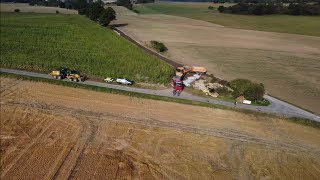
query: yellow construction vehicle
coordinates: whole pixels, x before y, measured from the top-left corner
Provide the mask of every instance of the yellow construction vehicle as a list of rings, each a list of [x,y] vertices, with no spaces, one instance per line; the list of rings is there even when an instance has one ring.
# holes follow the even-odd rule
[[[60,70],[55,70],[50,73],[51,76],[55,79],[62,79],[66,78],[70,80],[70,81],[74,81],[79,82],[84,81],[84,76],[79,75],[79,73],[78,72],[74,70],[70,71],[67,71],[67,68],[61,67]]]
[[[55,70],[50,73],[51,76],[55,79],[64,79],[66,77],[67,73],[67,69],[63,67],[61,67],[60,70]]]
[[[70,81],[74,81],[79,82],[84,81],[84,76],[79,75],[79,73],[77,71],[73,70],[69,72],[68,71],[66,78],[70,80]]]

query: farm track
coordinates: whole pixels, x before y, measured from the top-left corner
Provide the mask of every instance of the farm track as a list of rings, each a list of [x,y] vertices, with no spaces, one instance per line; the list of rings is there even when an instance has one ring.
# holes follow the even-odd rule
[[[233,102],[228,102],[211,98],[201,97],[184,92],[178,97],[174,96],[174,98],[171,93],[171,89],[159,90],[144,89],[119,85],[103,83],[88,80],[83,82],[79,83],[88,85],[108,88],[126,91],[161,96],[180,99],[184,99],[194,101],[220,105],[235,108],[244,109],[248,110],[274,114],[290,117],[300,117],[308,119],[315,121],[320,122],[320,117],[317,115],[285,102],[268,95],[263,96],[271,103],[269,106],[255,106],[242,104],[238,104],[236,107]],[[31,72],[18,70],[0,68],[0,72],[10,73],[15,74],[34,77],[49,79],[53,79],[50,75]]]
[[[112,113],[95,113],[88,111],[71,108],[61,107],[37,103],[28,103],[22,102],[13,101],[5,103],[1,103],[1,105],[13,106],[19,106],[25,108],[33,108],[38,109],[45,112],[63,114],[70,115],[75,117],[79,119],[89,119],[95,121],[89,121],[88,129],[83,129],[84,132],[89,130],[90,134],[86,139],[80,154],[77,159],[77,161],[68,179],[74,177],[76,171],[80,164],[83,157],[83,154],[87,147],[94,138],[97,125],[93,125],[98,121],[108,121],[108,119],[112,119],[109,121],[132,123],[155,128],[160,128],[169,129],[177,131],[181,131],[196,134],[228,139],[236,141],[243,143],[251,143],[260,145],[264,145],[274,149],[278,148],[282,148],[291,151],[310,151],[310,149],[305,148],[290,142],[273,141],[255,136],[241,133],[235,131],[214,129],[191,125],[172,122],[167,122],[149,118],[145,119],[117,115]],[[320,151],[315,149],[314,148],[314,152],[320,155]]]

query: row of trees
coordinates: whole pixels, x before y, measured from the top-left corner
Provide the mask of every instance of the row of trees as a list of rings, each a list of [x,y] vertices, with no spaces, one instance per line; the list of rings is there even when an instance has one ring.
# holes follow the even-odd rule
[[[253,4],[243,3],[239,3],[237,4],[229,7],[219,6],[218,11],[224,13],[243,14],[248,15],[246,14],[253,15],[260,15],[279,14],[300,15],[320,15],[320,3],[313,4],[299,3],[298,4],[292,3],[288,5],[290,6],[286,6],[281,3],[265,3]]]
[[[48,6],[64,8],[78,10],[79,15],[85,15],[91,20],[99,22],[99,24],[103,26],[107,26],[110,22],[116,18],[116,13],[113,8],[109,7],[105,9],[103,6],[104,6],[103,2],[100,0],[95,2],[84,0],[66,0],[63,2],[60,0],[33,0],[28,4],[33,5],[37,5]]]
[[[133,4],[132,6],[131,0],[117,0],[116,4],[118,5],[116,6],[123,6],[131,10],[133,9]]]
[[[104,5],[102,1],[98,0],[100,1],[98,1],[91,3],[86,3],[80,4],[79,8],[78,6],[78,11],[80,15],[85,15],[90,19],[94,21],[98,21],[101,26],[105,26],[109,25],[110,22],[116,18],[116,13],[113,8],[109,7],[105,8],[102,6]]]

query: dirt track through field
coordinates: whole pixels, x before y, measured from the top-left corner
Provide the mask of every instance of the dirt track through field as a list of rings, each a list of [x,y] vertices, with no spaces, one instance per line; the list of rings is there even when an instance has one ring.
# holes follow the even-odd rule
[[[1,160],[0,165],[1,179],[25,178],[34,179],[124,179],[229,179],[249,177],[254,179],[267,178],[290,179],[300,177],[311,179],[316,179],[320,174],[318,167],[320,163],[320,138],[319,129],[299,125],[277,118],[261,117],[223,110],[198,107],[186,105],[95,92],[36,82],[31,82],[6,78],[1,78]]]
[[[124,32],[129,36],[141,44],[147,44],[152,40],[156,40],[164,43],[170,50],[164,55],[179,64],[201,66],[205,66],[209,72],[221,78],[229,80],[237,78],[245,78],[250,79],[256,82],[262,82],[266,87],[268,93],[316,113],[319,114],[320,88],[319,84],[320,74],[319,58],[320,56],[320,38],[318,37],[289,34],[236,29],[228,28],[202,21],[179,17],[159,14],[155,15],[127,15],[124,13],[119,13],[116,21],[113,22],[114,25],[122,25],[117,28]],[[118,7],[114,7],[116,11]]]

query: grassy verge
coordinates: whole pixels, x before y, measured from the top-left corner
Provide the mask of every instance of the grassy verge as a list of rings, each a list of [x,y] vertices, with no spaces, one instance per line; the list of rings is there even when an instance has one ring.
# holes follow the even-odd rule
[[[188,100],[165,97],[155,95],[151,95],[133,92],[124,91],[120,90],[113,89],[101,87],[89,85],[80,84],[66,81],[60,81],[52,79],[48,79],[26,76],[13,74],[0,72],[0,76],[4,77],[8,77],[20,79],[24,80],[40,82],[44,82],[57,85],[61,85],[69,87],[79,88],[91,90],[101,92],[124,95],[129,96],[148,99],[165,101],[168,102],[172,102],[190,105],[194,105],[204,107],[221,109],[228,110],[249,114],[256,116],[261,116],[276,117],[281,118],[278,116],[274,115],[260,112],[256,112],[248,110],[229,107],[218,105],[207,103],[199,102]],[[295,117],[289,118],[281,117],[283,119],[289,121],[308,126],[320,129],[320,123],[313,121],[308,119]]]
[[[0,42],[1,54],[0,59],[1,63],[1,67],[48,73],[54,69],[65,67],[72,69],[76,69],[87,76],[100,78],[109,77],[127,78],[136,82],[157,83],[167,83],[174,72],[173,68],[164,62],[157,59],[113,32],[109,29],[100,26],[96,23],[83,16],[75,15],[49,14],[21,13],[1,13],[1,22],[0,26],[1,30]]]
[[[217,10],[218,6],[221,5],[228,6],[233,4],[196,3],[178,2],[157,2],[159,3],[139,4],[134,6],[134,9],[138,11],[141,14],[165,14],[186,17],[194,19],[201,20],[233,28],[245,29],[276,32],[297,34],[306,35],[316,36],[320,36],[320,23],[318,23],[320,20],[320,16],[300,16],[278,15],[252,16],[254,15],[240,15],[220,13]],[[208,10],[209,5],[210,6],[214,7],[214,10]]]

